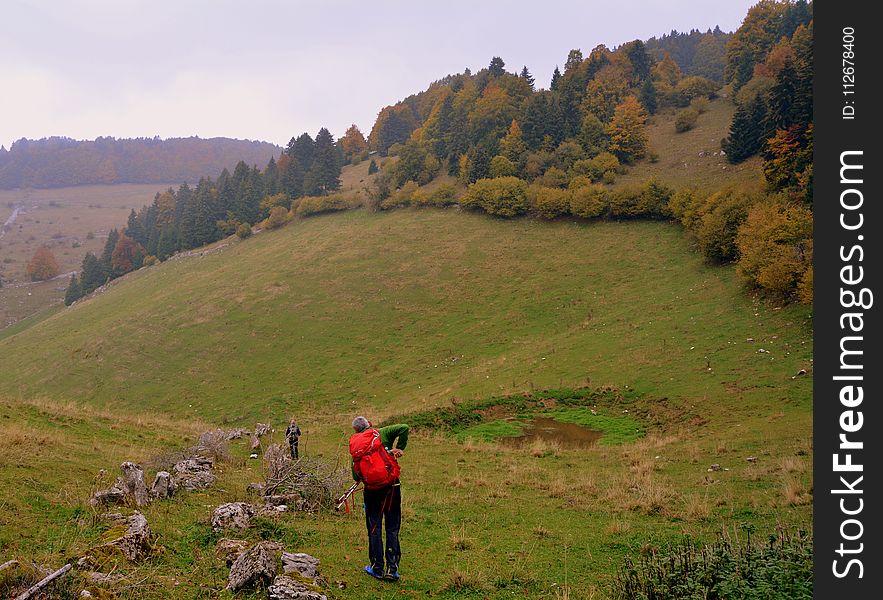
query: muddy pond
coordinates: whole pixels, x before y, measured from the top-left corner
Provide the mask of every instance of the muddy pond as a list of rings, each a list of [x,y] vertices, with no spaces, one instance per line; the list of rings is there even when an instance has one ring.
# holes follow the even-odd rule
[[[602,433],[576,424],[561,422],[548,417],[537,416],[526,422],[526,426],[523,434],[519,436],[505,437],[499,438],[499,443],[509,446],[518,447],[529,445],[538,439],[549,442],[557,442],[563,448],[585,448],[594,446],[601,437]]]

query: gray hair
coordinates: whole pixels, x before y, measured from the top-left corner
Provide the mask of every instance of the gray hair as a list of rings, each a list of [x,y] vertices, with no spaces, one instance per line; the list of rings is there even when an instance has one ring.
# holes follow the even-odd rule
[[[357,432],[361,432],[368,428],[370,425],[369,421],[363,416],[358,416],[353,420],[352,424],[352,428]]]

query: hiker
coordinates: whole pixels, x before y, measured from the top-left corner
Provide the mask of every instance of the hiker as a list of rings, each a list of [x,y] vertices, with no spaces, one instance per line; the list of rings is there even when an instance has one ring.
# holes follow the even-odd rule
[[[366,417],[358,416],[351,422],[354,433],[350,438],[350,452],[353,457],[353,479],[364,484],[364,500],[370,564],[365,567],[365,572],[375,578],[395,581],[399,579],[398,567],[401,554],[399,542],[399,531],[401,520],[401,499],[400,470],[397,460],[402,456],[408,440],[409,426],[405,424],[392,425],[378,429],[372,427]],[[386,543],[384,547],[382,532],[383,521],[385,521]]]
[[[293,460],[298,460],[299,456],[298,449],[299,439],[301,432],[293,417],[292,417],[284,435],[288,441],[290,446],[291,456]]]

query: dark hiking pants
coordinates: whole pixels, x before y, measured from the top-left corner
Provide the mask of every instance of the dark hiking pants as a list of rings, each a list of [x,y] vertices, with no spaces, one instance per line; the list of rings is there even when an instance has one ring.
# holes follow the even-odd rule
[[[291,454],[292,460],[298,460],[299,456],[298,449],[298,444],[299,440],[296,438],[289,440]]]
[[[376,573],[384,573],[384,558],[388,571],[397,572],[401,554],[399,542],[399,532],[401,521],[401,486],[397,484],[389,487],[377,490],[364,489],[366,524],[368,532],[370,564]],[[386,538],[385,553],[382,533],[382,523],[385,519]]]

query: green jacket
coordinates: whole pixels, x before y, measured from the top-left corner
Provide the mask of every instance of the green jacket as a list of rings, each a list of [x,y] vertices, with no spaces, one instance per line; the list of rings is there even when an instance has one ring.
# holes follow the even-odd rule
[[[409,432],[409,425],[405,424],[395,424],[378,429],[382,445],[389,451],[395,448],[404,451],[407,445]],[[353,467],[352,469],[352,476],[355,481],[360,481]]]

